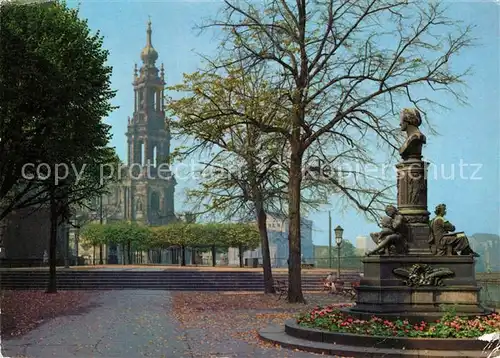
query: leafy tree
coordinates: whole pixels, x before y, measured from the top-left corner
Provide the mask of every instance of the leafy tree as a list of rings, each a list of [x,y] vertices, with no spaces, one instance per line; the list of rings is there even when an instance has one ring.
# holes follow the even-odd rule
[[[111,226],[107,226],[97,223],[90,223],[83,226],[82,230],[80,234],[86,245],[94,246],[106,243],[107,237],[105,230]]]
[[[152,241],[151,232],[147,226],[132,222],[133,223],[125,222],[118,222],[110,227],[115,229],[113,231],[114,236],[112,240],[106,240],[110,242],[121,245],[121,246],[127,253],[127,260],[130,265],[133,261],[132,256],[132,252],[139,250],[139,251],[147,249]]]
[[[267,212],[282,212],[287,198],[288,174],[287,158],[283,156],[286,140],[277,133],[267,134],[262,132],[251,123],[245,123],[248,117],[264,122],[285,120],[279,108],[271,106],[281,94],[271,89],[258,69],[246,74],[237,64],[224,68],[224,74],[209,71],[184,74],[184,83],[168,88],[183,93],[184,97],[178,100],[170,100],[167,107],[178,120],[172,123],[172,127],[180,137],[190,136],[196,143],[187,149],[177,148],[175,158],[180,160],[197,155],[204,155],[210,158],[200,163],[203,167],[200,173],[202,180],[199,187],[188,191],[188,196],[201,214],[208,213],[221,216],[223,220],[247,220],[252,217],[256,219],[261,238],[265,293],[274,292],[267,226]],[[303,196],[302,201],[310,208],[325,202],[326,189],[316,180],[303,183],[303,188],[309,195]]]
[[[329,263],[329,258],[336,262],[338,254],[338,247],[334,244],[331,249],[331,257],[329,254],[329,246],[315,246],[314,251],[315,260],[318,267],[328,267]],[[352,264],[359,264],[361,257],[357,257],[356,248],[350,241],[345,240],[341,243],[340,252],[340,256],[345,259],[340,261],[344,269],[347,266],[352,266]]]
[[[110,127],[102,121],[113,108],[110,103],[115,94],[110,87],[111,67],[106,65],[108,52],[102,49],[102,39],[98,33],[92,35],[86,21],[79,19],[77,10],[70,9],[63,3],[54,2],[49,4],[7,5],[2,7],[2,45],[14,52],[17,64],[7,58],[13,54],[2,51],[2,67],[13,65],[15,69],[8,69],[7,78],[8,95],[6,108],[2,107],[7,116],[2,116],[2,142],[6,141],[5,149],[28,146],[14,153],[14,158],[7,166],[9,170],[1,173],[12,183],[10,192],[7,184],[2,200],[11,199],[6,209],[16,207],[21,199],[35,195],[42,201],[49,201],[51,214],[51,230],[49,250],[50,278],[47,292],[56,292],[56,247],[57,227],[59,222],[69,217],[71,204],[85,201],[89,196],[98,195],[105,190],[101,171],[102,165],[117,160],[113,150],[107,147],[110,137]],[[39,163],[46,163],[52,169],[41,179],[34,169]],[[64,164],[70,168],[66,176],[58,177],[55,168]],[[24,179],[16,181],[25,163],[35,164],[24,172]],[[18,108],[22,114],[12,113]],[[35,203],[28,200],[23,205]],[[14,122],[21,116],[21,123]],[[23,180],[31,174],[32,179]],[[30,85],[35,85],[33,94]],[[21,74],[20,80],[14,77]]]
[[[170,101],[168,106],[172,114],[180,119],[172,125],[182,136],[191,135],[197,143],[184,153],[178,150],[177,156],[180,160],[195,154],[211,155],[212,159],[201,163],[203,167],[200,173],[203,179],[199,188],[188,191],[188,198],[195,201],[196,209],[202,213],[222,214],[225,220],[248,218],[251,212],[256,219],[261,238],[265,293],[274,292],[266,224],[266,210],[272,203],[272,199],[281,196],[281,190],[277,188],[270,189],[268,178],[276,166],[276,162],[267,160],[267,153],[272,152],[275,156],[279,142],[263,136],[254,129],[244,125],[233,125],[240,122],[237,115],[269,115],[268,110],[257,104],[255,92],[260,91],[261,97],[271,94],[260,81],[241,81],[237,69],[229,68],[227,77],[212,73],[196,73],[184,76],[184,83],[170,89],[193,94],[176,101]],[[235,108],[241,109],[241,113],[225,112],[219,104],[230,101]]]
[[[84,243],[94,246],[99,245],[112,245],[110,244],[120,245],[123,251],[127,253],[126,257],[129,264],[132,262],[132,253],[135,251],[144,251],[154,247],[155,239],[154,240],[155,231],[159,228],[151,228],[147,226],[136,223],[132,223],[125,221],[119,221],[108,224],[91,223],[84,226],[81,233]]]
[[[176,245],[182,248],[182,266],[186,265],[184,251],[185,247],[238,247],[250,249],[256,248],[259,243],[259,233],[253,225],[238,223],[229,223],[225,224],[211,223],[203,224],[179,222],[163,226],[152,227],[123,221],[104,224],[90,223],[82,229],[81,235],[83,242],[89,245],[116,244],[126,247],[129,255],[135,250],[166,249]]]
[[[463,82],[464,73],[455,73],[448,63],[462,50],[471,44],[470,27],[464,27],[456,20],[447,18],[441,3],[406,0],[288,1],[270,0],[263,3],[258,2],[225,0],[225,9],[215,18],[202,27],[222,29],[225,35],[215,59],[209,59],[214,72],[223,69],[235,62],[234,53],[238,54],[237,62],[243,60],[245,70],[251,71],[256,66],[265,66],[267,77],[272,88],[285,94],[287,101],[278,103],[287,116],[285,121],[263,123],[247,117],[246,122],[253,122],[262,132],[279,133],[287,139],[289,153],[288,209],[289,213],[289,302],[302,302],[300,228],[302,169],[305,152],[314,144],[333,145],[325,154],[334,158],[345,152],[350,152],[347,161],[356,164],[377,163],[380,151],[387,148],[394,153],[400,138],[391,121],[401,103],[411,103],[423,112],[435,104],[430,97],[434,91],[440,91],[463,103],[464,98],[455,88]],[[344,181],[334,180],[341,194],[362,211],[369,211],[380,195],[380,188],[374,193],[356,185],[362,177],[368,178],[367,170],[352,174]]]
[[[59,79],[58,73],[52,64],[27,44],[23,34],[18,31],[16,23],[12,17],[18,7],[11,4],[1,4],[0,9],[1,24],[0,31],[1,40],[0,45],[0,91],[1,95],[0,116],[0,220],[4,219],[13,210],[44,202],[47,200],[39,188],[36,188],[34,182],[23,180],[22,169],[26,163],[40,163],[43,146],[47,136],[44,126],[44,120],[57,114],[55,104],[57,100],[45,88],[51,85],[55,86]]]

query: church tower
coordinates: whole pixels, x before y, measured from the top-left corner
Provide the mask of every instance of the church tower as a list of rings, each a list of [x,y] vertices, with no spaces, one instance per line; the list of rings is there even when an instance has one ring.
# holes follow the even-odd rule
[[[146,39],[146,44],[141,53],[142,65],[139,70],[135,64],[133,80],[134,98],[134,109],[132,118],[128,118],[127,136],[128,148],[128,166],[132,176],[125,188],[124,209],[124,219],[138,221],[153,225],[162,225],[174,220],[174,191],[175,181],[167,165],[167,159],[170,154],[170,131],[163,104],[165,83],[164,78],[164,69],[162,64],[160,70],[155,66],[159,55],[152,45],[152,35],[151,20],[147,24]]]

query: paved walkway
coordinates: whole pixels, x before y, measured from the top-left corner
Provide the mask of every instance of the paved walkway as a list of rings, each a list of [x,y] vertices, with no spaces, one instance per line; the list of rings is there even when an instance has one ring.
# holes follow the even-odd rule
[[[171,297],[169,292],[161,291],[112,291],[99,293],[92,308],[78,315],[59,317],[40,326],[35,330],[22,337],[1,342],[3,357],[56,358],[106,358],[118,357],[137,358],[141,357],[172,358],[275,357],[288,357],[301,358],[316,356],[309,353],[259,348],[231,338],[231,334],[223,335],[227,338],[217,342],[206,342],[204,330],[193,330],[183,331],[176,320],[170,314]]]

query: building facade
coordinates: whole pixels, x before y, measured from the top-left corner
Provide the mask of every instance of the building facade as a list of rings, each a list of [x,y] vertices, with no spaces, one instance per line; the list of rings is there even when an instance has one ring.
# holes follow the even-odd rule
[[[3,220],[0,224],[0,246],[1,250],[0,255],[0,259],[6,260],[9,265],[11,261],[14,265],[26,265],[30,262],[34,262],[43,261],[44,253],[49,251],[50,229],[51,224],[49,208],[45,206],[37,207],[31,208],[26,208],[14,211]],[[65,261],[67,247],[66,246],[70,226],[64,223],[58,226],[56,250],[56,260],[58,265],[63,265]]]
[[[358,252],[358,255],[364,256],[366,253],[374,249],[375,249],[376,246],[372,239],[366,236],[357,236],[356,239],[356,246],[355,246]]]
[[[267,213],[267,230],[270,248],[271,263],[272,267],[288,267],[287,261],[289,255],[288,234],[289,223],[287,216],[277,213]],[[314,248],[312,236],[313,221],[303,218],[301,220],[301,250],[303,263],[314,263]],[[246,259],[257,258],[262,265],[262,249],[260,246],[256,249],[251,251],[245,251],[243,257]],[[228,260],[230,265],[235,265],[239,264],[238,249],[230,249],[228,255]]]
[[[110,208],[116,208],[115,212],[109,213],[108,220],[126,220],[140,222],[151,225],[162,225],[167,224],[175,219],[174,208],[174,201],[175,179],[168,168],[167,159],[170,154],[170,145],[171,135],[163,104],[165,82],[163,64],[159,70],[156,66],[158,55],[152,44],[152,33],[151,22],[149,22],[146,33],[146,44],[141,53],[142,65],[139,70],[135,65],[133,79],[133,101],[134,105],[132,116],[128,118],[126,135],[127,139],[127,165],[122,168],[122,182],[112,188],[110,195],[104,200]]]
[[[176,220],[174,204],[175,179],[168,166],[167,161],[170,154],[170,143],[171,139],[170,124],[164,109],[164,97],[165,77],[163,64],[158,68],[156,64],[159,56],[152,43],[152,26],[149,20],[146,32],[146,43],[140,54],[142,64],[139,69],[135,64],[133,72],[133,95],[130,102],[133,103],[132,114],[127,121],[127,159],[125,165],[115,170],[120,170],[121,179],[119,183],[111,185],[109,194],[94,202],[95,212],[87,213],[87,220],[106,222],[123,220],[143,223],[149,225],[164,225]],[[74,255],[84,257],[93,262],[96,255],[95,248],[89,248],[75,243],[73,247]],[[104,248],[104,262],[110,257],[117,257],[119,263],[121,256],[117,247]],[[78,243],[78,233],[73,229],[69,236]],[[100,262],[100,251],[97,255]]]
[[[495,234],[483,233],[477,233],[470,236],[469,241],[475,252],[479,253],[481,256],[478,258],[476,258],[476,263],[475,267],[477,272],[482,272],[486,273],[491,272],[500,272],[500,258],[498,254],[500,251],[500,236]]]

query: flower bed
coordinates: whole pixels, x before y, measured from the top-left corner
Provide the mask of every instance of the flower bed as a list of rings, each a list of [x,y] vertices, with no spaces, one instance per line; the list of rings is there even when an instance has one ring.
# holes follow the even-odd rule
[[[328,306],[324,307],[316,307],[311,312],[300,315],[297,319],[297,323],[301,326],[334,332],[376,336],[389,337],[439,338],[476,338],[488,333],[498,332],[500,329],[500,314],[496,313],[486,316],[479,316],[473,319],[462,318],[458,316],[452,311],[445,312],[441,319],[431,323],[422,322],[417,324],[413,324],[406,320],[401,319],[395,320],[384,320],[374,316],[369,320],[363,320],[355,318],[333,306]]]

